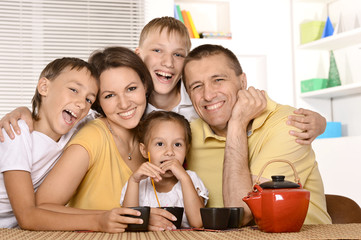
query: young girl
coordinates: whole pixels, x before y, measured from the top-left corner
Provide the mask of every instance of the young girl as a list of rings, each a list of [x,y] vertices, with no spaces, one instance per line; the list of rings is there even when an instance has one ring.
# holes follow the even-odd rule
[[[149,161],[141,165],[130,177],[127,183],[122,190],[121,203],[123,207],[132,207],[142,205],[154,207],[158,206],[158,201],[155,195],[151,179],[155,179],[154,186],[157,192],[157,196],[162,207],[171,206],[184,207],[185,210],[182,222],[182,227],[202,227],[202,222],[200,214],[200,209],[206,205],[208,198],[208,191],[201,180],[196,173],[188,170],[186,171],[182,166],[191,141],[191,130],[188,122],[183,116],[173,112],[161,111],[154,111],[148,115],[140,124],[138,128],[138,135],[140,146],[140,150],[144,158],[150,157]]]

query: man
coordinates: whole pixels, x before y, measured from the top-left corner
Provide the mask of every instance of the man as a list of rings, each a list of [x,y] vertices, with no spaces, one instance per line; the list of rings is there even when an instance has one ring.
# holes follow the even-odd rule
[[[192,122],[192,145],[187,158],[188,168],[196,172],[204,182],[210,193],[208,207],[235,206],[242,206],[246,210],[243,224],[247,224],[252,218],[251,211],[242,199],[252,189],[253,179],[257,176],[260,170],[270,159],[285,159],[290,161],[294,164],[301,179],[302,186],[311,192],[310,204],[305,224],[332,223],[327,211],[322,181],[311,145],[300,145],[295,142],[295,137],[289,136],[289,131],[295,129],[286,124],[287,116],[291,114],[294,108],[278,104],[269,99],[265,92],[252,88],[247,89],[247,79],[236,57],[231,51],[220,46],[207,44],[198,47],[191,51],[185,60],[183,72],[183,80],[194,107],[201,119]],[[267,167],[263,174],[262,182],[270,180],[272,175],[285,175],[286,179],[293,181],[293,170],[285,163],[273,163]]]

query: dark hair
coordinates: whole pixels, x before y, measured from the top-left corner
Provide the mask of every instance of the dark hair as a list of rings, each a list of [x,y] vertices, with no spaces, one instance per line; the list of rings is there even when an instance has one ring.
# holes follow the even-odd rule
[[[96,69],[99,76],[105,71],[112,68],[125,67],[131,68],[137,73],[146,89],[146,96],[149,96],[153,89],[153,84],[151,76],[146,66],[139,56],[129,49],[124,47],[109,47],[102,50],[97,50],[90,56],[89,61]],[[99,98],[98,95],[96,100],[92,106],[92,109],[96,111],[103,116],[105,116],[104,112],[100,105]]]
[[[190,125],[187,119],[183,116],[177,113],[170,111],[154,111],[150,113],[142,120],[140,122],[137,129],[137,136],[140,143],[144,143],[148,141],[150,131],[157,122],[166,121],[171,121],[176,122],[183,126],[184,130],[185,138],[187,146],[187,150],[189,149],[192,138]]]
[[[153,19],[145,25],[141,32],[139,39],[139,46],[141,46],[147,37],[150,32],[153,31],[160,30],[157,32],[161,33],[164,30],[166,30],[168,34],[175,33],[179,33],[179,34],[183,39],[187,49],[186,49],[188,53],[191,47],[191,42],[190,38],[189,33],[185,25],[180,21],[172,17],[166,16],[163,17],[155,18]]]
[[[232,68],[235,72],[236,76],[240,76],[243,72],[242,68],[237,58],[234,53],[230,50],[220,45],[205,44],[197,47],[192,50],[185,59],[182,72],[182,77],[184,85],[186,86],[186,78],[184,69],[188,63],[194,60],[200,60],[203,58],[220,54],[222,54],[229,60],[228,63],[231,69]]]
[[[68,66],[71,70],[75,69],[78,71],[82,70],[85,67],[96,80],[99,87],[99,81],[98,77],[97,72],[92,65],[82,59],[69,57],[65,57],[60,59],[56,59],[51,62],[44,68],[39,77],[39,80],[44,77],[51,81],[55,80]],[[41,96],[36,87],[35,93],[32,99],[32,116],[35,121],[39,119],[38,113],[41,106]]]

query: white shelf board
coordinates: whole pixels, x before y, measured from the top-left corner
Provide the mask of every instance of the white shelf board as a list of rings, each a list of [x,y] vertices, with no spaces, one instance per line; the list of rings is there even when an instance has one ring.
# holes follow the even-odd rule
[[[347,96],[354,94],[360,94],[361,92],[361,82],[357,82],[359,83],[355,83],[338,86],[319,90],[309,92],[300,94],[301,98],[312,98],[327,99],[340,97]]]
[[[330,3],[335,1],[337,0],[298,0],[298,2],[314,3]]]
[[[306,50],[334,50],[351,46],[358,44],[361,44],[361,28],[357,28],[352,30],[345,32],[340,33],[324,38],[305,44],[299,46],[299,49]]]

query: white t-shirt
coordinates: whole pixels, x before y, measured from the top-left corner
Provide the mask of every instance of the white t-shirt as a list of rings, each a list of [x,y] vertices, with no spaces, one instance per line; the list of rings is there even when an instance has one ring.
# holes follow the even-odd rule
[[[4,184],[3,172],[11,170],[20,170],[30,172],[35,192],[58,159],[62,152],[64,147],[70,139],[73,134],[76,130],[76,128],[71,129],[67,134],[62,136],[58,142],[56,142],[45,134],[37,131],[29,132],[29,129],[24,120],[19,120],[18,123],[21,130],[21,135],[15,135],[15,139],[11,140],[3,129],[2,129],[5,140],[2,144],[0,141],[0,222],[0,228],[11,228],[17,226],[17,222],[12,210],[12,208]]]
[[[157,195],[160,203],[162,207],[173,206],[180,207],[184,207],[183,195],[182,192],[181,183],[178,181],[174,186],[171,191],[167,192],[163,192],[159,193],[157,190]],[[139,206],[159,207],[150,178],[142,180],[139,184]],[[189,175],[198,194],[200,196],[204,198],[204,205],[208,204],[207,203],[209,193],[207,189],[204,185],[202,181],[194,171],[187,170],[188,175]],[[184,210],[181,227],[190,227]],[[121,195],[120,204],[122,205],[124,200],[124,196],[128,185],[128,181],[124,187],[123,187]]]
[[[189,122],[200,117],[198,115],[196,112],[193,107],[192,103],[182,81],[180,79],[181,83],[180,90],[181,96],[181,100],[179,104],[175,107],[172,110],[172,111],[184,116]],[[149,102],[146,110],[146,114],[148,114],[153,111],[159,111],[163,109],[159,109],[152,105]]]

